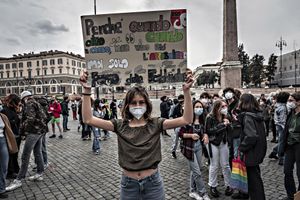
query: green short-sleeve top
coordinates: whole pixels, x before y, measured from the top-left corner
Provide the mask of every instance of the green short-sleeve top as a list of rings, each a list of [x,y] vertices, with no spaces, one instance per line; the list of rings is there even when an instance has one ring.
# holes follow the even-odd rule
[[[155,169],[158,165],[161,160],[161,149],[160,134],[163,130],[163,126],[164,118],[150,118],[144,126],[136,127],[129,127],[129,121],[121,119],[112,119],[111,121],[114,126],[114,131],[118,136],[118,155],[119,165],[126,170],[131,171],[136,171],[148,169]]]

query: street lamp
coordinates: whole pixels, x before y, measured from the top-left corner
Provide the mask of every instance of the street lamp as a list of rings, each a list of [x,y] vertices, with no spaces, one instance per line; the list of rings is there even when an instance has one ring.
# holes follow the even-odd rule
[[[17,84],[16,91],[17,95],[19,95],[19,83],[18,74],[19,68],[18,67],[18,63],[17,59],[15,59],[16,65],[16,80]]]
[[[294,60],[295,64],[294,62],[295,66],[295,81],[294,85],[295,89],[295,92],[297,92],[297,86],[296,88],[297,82],[297,73],[296,75],[297,71],[297,68],[296,70],[297,64],[297,60],[296,62],[297,58],[297,51],[295,47],[295,42],[294,44],[294,50],[295,48],[294,55]]]
[[[286,41],[282,39],[282,36],[281,36],[279,41],[277,42],[276,43],[276,47],[279,47],[280,51],[280,89],[282,86],[282,52],[283,46],[287,46],[287,45]]]

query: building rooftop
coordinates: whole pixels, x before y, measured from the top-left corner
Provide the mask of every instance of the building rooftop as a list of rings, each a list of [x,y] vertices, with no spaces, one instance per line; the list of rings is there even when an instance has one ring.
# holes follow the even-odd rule
[[[12,60],[26,58],[30,58],[44,56],[50,55],[65,54],[81,59],[85,59],[79,54],[75,54],[71,52],[67,52],[55,50],[51,50],[49,51],[42,51],[38,53],[31,52],[27,53],[19,54],[15,54],[11,57],[8,58],[0,57],[0,61],[3,60]]]

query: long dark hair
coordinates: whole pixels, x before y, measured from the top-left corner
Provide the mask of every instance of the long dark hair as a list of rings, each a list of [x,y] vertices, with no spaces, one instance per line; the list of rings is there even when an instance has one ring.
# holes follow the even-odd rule
[[[197,100],[193,102],[193,124],[195,120],[198,116],[199,123],[200,121],[200,124],[204,124],[205,120],[204,106],[202,102],[199,100]],[[198,102],[199,103],[202,105],[203,111],[202,115],[199,116],[195,115],[194,111],[195,107],[195,106]]]
[[[149,96],[147,92],[144,87],[140,86],[134,86],[136,87],[132,87],[127,93],[124,100],[124,104],[121,112],[122,118],[125,120],[129,120],[134,118],[132,114],[129,111],[129,105],[136,95],[139,95],[143,97],[145,101],[146,105],[146,109],[147,109],[144,115],[144,119],[147,120],[151,118],[152,109],[152,105],[150,101]]]
[[[255,97],[251,94],[243,93],[240,99],[240,100],[238,108],[243,112],[256,112],[260,111],[259,104]]]
[[[5,99],[5,105],[10,108],[12,108],[17,111],[19,104],[21,101],[20,97],[18,95],[14,94],[12,94],[8,95]]]

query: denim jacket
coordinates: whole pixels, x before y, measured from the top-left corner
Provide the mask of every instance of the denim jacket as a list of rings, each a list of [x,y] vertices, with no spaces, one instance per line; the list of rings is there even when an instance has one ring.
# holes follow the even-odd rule
[[[284,128],[287,118],[287,108],[285,103],[276,103],[275,106],[274,119],[275,125],[278,125],[282,127],[283,128]]]

